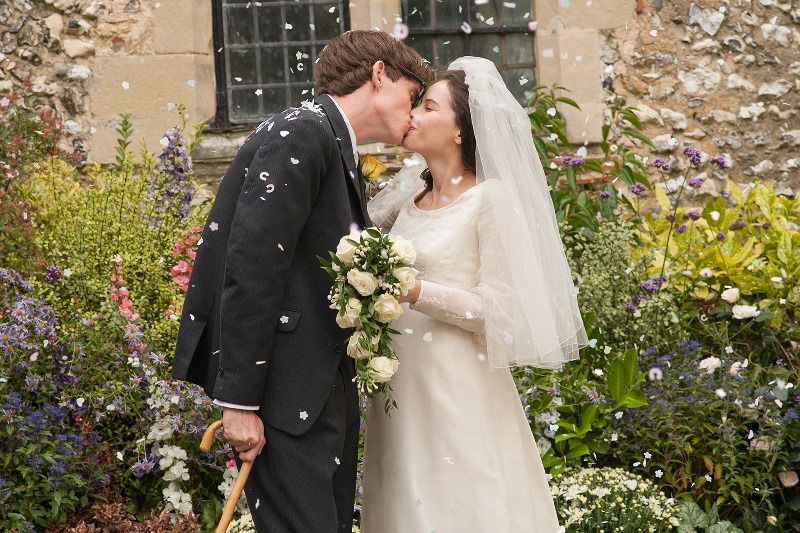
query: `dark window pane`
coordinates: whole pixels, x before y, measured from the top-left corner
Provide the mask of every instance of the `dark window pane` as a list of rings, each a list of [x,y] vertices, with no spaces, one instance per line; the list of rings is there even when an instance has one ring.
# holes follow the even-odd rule
[[[340,34],[341,32],[341,26],[339,21],[340,13],[337,5],[324,4],[314,6],[314,23],[316,35],[316,40],[328,40]]]
[[[230,77],[234,85],[241,85],[254,84],[258,83],[256,72],[256,53],[254,49],[228,49],[228,56]]]
[[[232,122],[241,121],[260,114],[259,107],[259,101],[260,97],[255,94],[255,89],[231,89],[231,106],[230,113]]]
[[[310,18],[309,5],[300,5],[296,6],[286,6],[286,20],[287,28],[286,35],[288,41],[307,41],[311,40]],[[288,25],[292,25],[290,30]]]
[[[511,26],[524,26],[534,18],[530,15],[533,11],[531,1],[517,1],[515,7],[507,7],[508,2],[503,2],[504,6],[502,10],[504,24]]]
[[[263,92],[262,99],[264,107],[264,112],[266,116],[271,116],[285,109],[290,106],[287,102],[286,91],[286,87],[276,88],[264,89]]]
[[[314,86],[312,84],[305,86],[291,87],[290,92],[291,104],[289,105],[296,106],[302,102],[308,100],[313,100],[313,92]]]
[[[507,86],[512,93],[522,105],[527,105],[530,95],[530,91],[535,85],[535,74],[533,68],[518,69],[509,69],[504,75]]]
[[[501,48],[501,38],[499,34],[472,34],[470,37],[470,54],[475,56],[487,58],[499,65],[502,65]]]
[[[252,3],[250,0],[225,0],[223,4],[245,4]]]
[[[411,28],[427,28],[431,27],[431,23],[430,0],[403,0],[402,5],[402,15],[407,25]]]
[[[305,46],[297,46],[289,45],[288,51],[289,53],[288,61],[289,69],[289,81],[293,83],[300,82],[314,82],[313,65],[314,58],[311,52],[311,47]]]
[[[435,2],[435,10],[436,18],[435,25],[437,29],[450,28],[458,28],[466,20],[467,15],[464,11],[463,1],[452,1],[445,2]]]
[[[435,60],[436,64],[445,68],[452,61],[464,55],[464,41],[461,35],[436,36],[436,56]]]
[[[273,43],[282,42],[283,38],[283,25],[281,17],[281,11],[280,7],[262,7],[257,10],[258,19],[259,41],[262,43]]]
[[[533,34],[527,33],[516,33],[506,35],[506,64],[512,65],[514,64],[525,63],[529,64],[534,62],[534,39]]]
[[[470,1],[470,6],[469,21],[470,25],[476,28],[487,28],[498,27],[502,24],[496,8],[496,3],[492,1],[481,5],[476,5]]]
[[[284,51],[284,47],[262,47],[260,50],[261,76],[261,83],[282,83],[286,81],[285,70]]]
[[[434,60],[433,55],[433,37],[426,35],[411,35],[406,38],[404,42],[415,50],[425,59],[433,63]]]
[[[225,10],[226,15],[225,26],[225,40],[226,44],[247,44],[254,42],[254,31],[253,12],[249,9],[238,7],[233,7]]]

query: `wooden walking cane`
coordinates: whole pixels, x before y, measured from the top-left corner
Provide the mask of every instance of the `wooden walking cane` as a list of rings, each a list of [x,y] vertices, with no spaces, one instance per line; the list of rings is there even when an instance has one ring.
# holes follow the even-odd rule
[[[254,462],[246,461],[243,462],[235,481],[234,485],[224,508],[222,516],[214,533],[226,533],[235,509]],[[200,449],[206,452],[210,451],[215,432],[223,425],[223,420],[220,419],[212,423],[205,432],[200,445]]]

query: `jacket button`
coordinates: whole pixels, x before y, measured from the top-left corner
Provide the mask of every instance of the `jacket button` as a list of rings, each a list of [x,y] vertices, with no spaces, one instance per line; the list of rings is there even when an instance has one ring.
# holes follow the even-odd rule
[[[343,352],[343,348],[342,344],[338,343],[335,346],[335,351],[337,354],[341,354]]]
[[[219,368],[218,373],[219,376],[223,376],[224,374],[224,370],[223,368]]]

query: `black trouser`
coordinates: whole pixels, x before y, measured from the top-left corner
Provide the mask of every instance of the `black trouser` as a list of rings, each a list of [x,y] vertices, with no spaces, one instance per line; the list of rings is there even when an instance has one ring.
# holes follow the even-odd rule
[[[317,533],[350,532],[352,528],[356,477],[359,427],[360,421],[356,386],[352,381],[354,373],[352,361],[345,353],[328,399],[319,417],[309,431],[299,436],[293,436],[271,426],[265,426],[266,446],[256,460],[245,488],[245,493],[257,531],[261,533]]]

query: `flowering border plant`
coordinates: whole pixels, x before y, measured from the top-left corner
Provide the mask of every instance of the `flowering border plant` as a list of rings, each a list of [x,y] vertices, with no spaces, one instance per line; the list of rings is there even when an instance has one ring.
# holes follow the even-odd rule
[[[359,393],[372,397],[383,392],[385,400],[384,408],[387,413],[396,405],[390,394],[389,381],[397,370],[398,363],[390,334],[400,335],[388,325],[404,313],[396,297],[405,294],[414,286],[418,272],[413,266],[416,256],[411,242],[401,237],[384,234],[378,227],[364,229],[360,234],[354,231],[340,240],[335,253],[330,252],[330,261],[319,258],[323,267],[335,281],[329,295],[330,307],[338,311],[336,320],[341,328],[355,328],[347,342],[347,354],[355,360]]]

